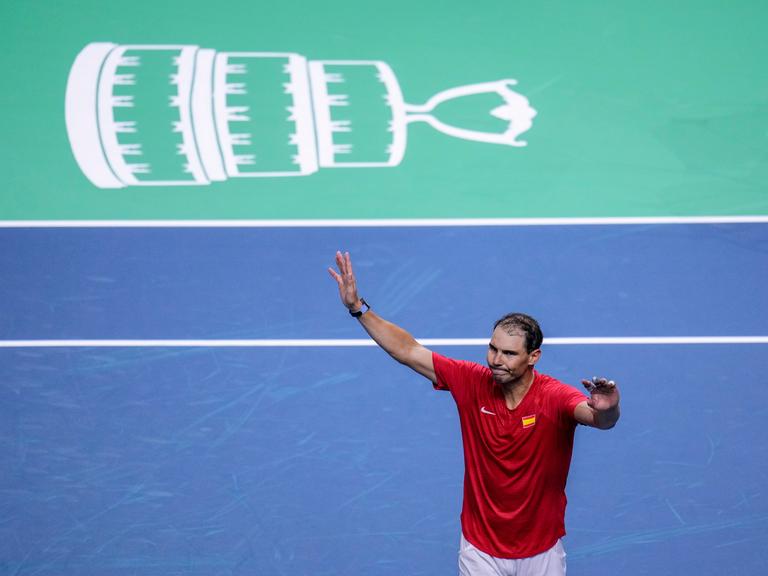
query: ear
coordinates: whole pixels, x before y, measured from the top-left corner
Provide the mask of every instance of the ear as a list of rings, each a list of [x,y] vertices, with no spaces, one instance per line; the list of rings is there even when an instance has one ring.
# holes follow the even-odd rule
[[[541,349],[537,349],[530,353],[528,362],[529,366],[534,366],[539,359],[540,359],[541,353]]]

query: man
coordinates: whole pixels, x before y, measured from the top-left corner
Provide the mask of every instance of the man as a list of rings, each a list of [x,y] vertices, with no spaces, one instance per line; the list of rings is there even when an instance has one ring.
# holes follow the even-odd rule
[[[560,539],[564,535],[565,487],[571,458],[574,432],[577,423],[604,429],[612,428],[619,418],[619,391],[613,382],[602,378],[582,381],[591,397],[533,369],[541,354],[542,333],[537,322],[526,314],[508,314],[496,322],[488,347],[487,366],[446,358],[420,345],[409,333],[375,314],[358,294],[350,254],[336,252],[337,271],[329,267],[330,274],[337,282],[342,303],[361,324],[375,342],[396,360],[429,379],[436,389],[450,391],[457,405],[463,438],[465,469],[459,572],[463,576],[565,576],[565,555]]]

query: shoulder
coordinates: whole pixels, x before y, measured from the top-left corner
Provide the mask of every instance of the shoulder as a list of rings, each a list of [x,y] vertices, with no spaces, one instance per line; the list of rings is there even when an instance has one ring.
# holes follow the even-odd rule
[[[536,372],[537,381],[542,395],[552,402],[559,405],[564,405],[567,409],[572,410],[579,403],[587,400],[586,395],[575,387],[565,383],[551,376]]]
[[[433,362],[438,375],[442,374],[447,376],[454,373],[459,374],[465,377],[470,376],[474,376],[484,378],[490,377],[490,369],[478,363],[470,361],[450,358],[442,355],[433,351]]]
[[[455,397],[458,392],[462,395],[467,394],[469,390],[476,389],[479,384],[488,381],[491,377],[490,369],[475,362],[450,358],[444,356],[433,351],[433,362],[436,378],[435,389],[451,390]]]
[[[563,389],[563,387],[572,388],[572,387],[553,377],[547,374],[545,374],[535,371],[535,377],[542,389],[553,391],[558,391]]]

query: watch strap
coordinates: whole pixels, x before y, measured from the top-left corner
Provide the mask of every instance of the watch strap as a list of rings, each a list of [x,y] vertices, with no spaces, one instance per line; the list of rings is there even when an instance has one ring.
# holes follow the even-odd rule
[[[362,304],[362,308],[356,311],[349,310],[349,312],[352,317],[359,318],[366,312],[370,309],[369,304],[362,298],[359,299]]]

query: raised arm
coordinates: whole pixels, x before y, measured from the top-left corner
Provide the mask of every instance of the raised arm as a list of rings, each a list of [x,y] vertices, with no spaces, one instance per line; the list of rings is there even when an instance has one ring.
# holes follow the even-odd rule
[[[436,382],[436,376],[431,351],[420,344],[408,332],[396,325],[380,317],[371,309],[358,316],[358,320],[366,331],[377,344],[396,360],[424,376],[432,382]],[[337,282],[342,303],[351,312],[362,311],[364,304],[358,294],[350,256],[348,252],[344,253],[336,252],[336,263],[338,272],[332,268],[328,269],[329,273]]]
[[[612,380],[594,377],[590,380],[581,380],[584,386],[590,394],[590,399],[577,405],[574,412],[574,416],[579,423],[601,429],[610,429],[615,425],[620,416],[619,401],[620,397],[618,388]]]

